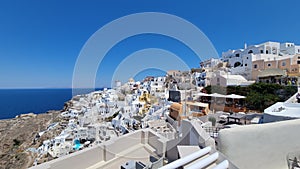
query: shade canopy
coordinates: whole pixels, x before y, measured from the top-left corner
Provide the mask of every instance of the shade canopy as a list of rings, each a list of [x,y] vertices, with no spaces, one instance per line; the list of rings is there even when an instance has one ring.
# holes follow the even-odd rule
[[[218,93],[214,93],[209,95],[212,97],[218,97],[225,98],[226,96],[227,95],[223,95]]]
[[[226,95],[226,98],[238,99],[242,99],[247,97],[239,95],[233,94],[229,94],[231,95]]]
[[[190,105],[200,107],[205,107],[203,108],[209,107],[209,104],[200,102],[186,102],[187,105]]]
[[[194,95],[198,96],[210,96],[210,94],[200,92]]]
[[[206,96],[220,98],[227,98],[238,99],[242,99],[246,98],[245,96],[233,94],[227,95],[220,94],[218,93],[208,94],[200,92],[200,93],[195,94],[195,95],[200,96]]]

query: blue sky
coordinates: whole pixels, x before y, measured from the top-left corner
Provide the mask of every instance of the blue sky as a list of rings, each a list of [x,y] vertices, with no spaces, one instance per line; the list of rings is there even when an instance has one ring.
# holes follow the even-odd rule
[[[300,45],[299,32],[300,28],[299,15],[300,1],[294,0],[281,1],[269,0],[235,1],[231,0],[223,1],[211,0],[202,1],[156,0],[132,1],[126,0],[78,1],[50,0],[41,1],[37,0],[16,1],[12,0],[1,0],[0,5],[0,88],[58,88],[71,87],[74,66],[82,47],[92,34],[106,24],[120,17],[139,12],[162,12],[178,16],[192,23],[205,33],[215,47],[218,53],[231,49],[242,48],[245,44],[258,44],[266,41],[293,42]],[[99,68],[96,80],[97,87],[110,86],[110,80],[114,70],[124,57],[138,50],[149,48],[159,48],[167,50],[179,55],[192,67],[197,67],[199,62],[193,52],[185,45],[173,39],[163,36],[147,34],[135,36],[124,40],[112,48],[105,57]],[[152,72],[158,74],[162,72],[156,70],[140,72],[139,78]]]

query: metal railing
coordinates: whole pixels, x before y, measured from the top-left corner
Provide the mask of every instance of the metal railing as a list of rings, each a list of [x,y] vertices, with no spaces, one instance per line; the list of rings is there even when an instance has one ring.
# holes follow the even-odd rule
[[[203,127],[204,130],[213,138],[217,138],[218,136],[218,134],[221,129],[224,129],[224,127]]]

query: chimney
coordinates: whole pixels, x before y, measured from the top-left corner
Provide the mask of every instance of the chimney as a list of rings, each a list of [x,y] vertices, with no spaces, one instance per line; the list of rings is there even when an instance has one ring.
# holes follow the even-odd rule
[[[247,44],[245,42],[244,47],[245,50],[247,48]]]

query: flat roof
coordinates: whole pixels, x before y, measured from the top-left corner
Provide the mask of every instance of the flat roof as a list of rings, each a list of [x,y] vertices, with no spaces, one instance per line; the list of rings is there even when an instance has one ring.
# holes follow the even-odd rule
[[[268,108],[264,110],[264,113],[276,116],[292,117],[296,118],[300,118],[300,104],[298,103],[290,103],[278,102]]]
[[[144,164],[149,165],[150,163],[150,155],[155,156],[156,154],[150,152],[154,151],[153,148],[148,145],[145,145],[140,143],[132,147],[130,147],[121,152],[114,158],[108,161],[98,161],[100,162],[96,164],[87,168],[88,169],[112,169],[119,168],[127,162],[133,160],[137,162],[141,162]]]

